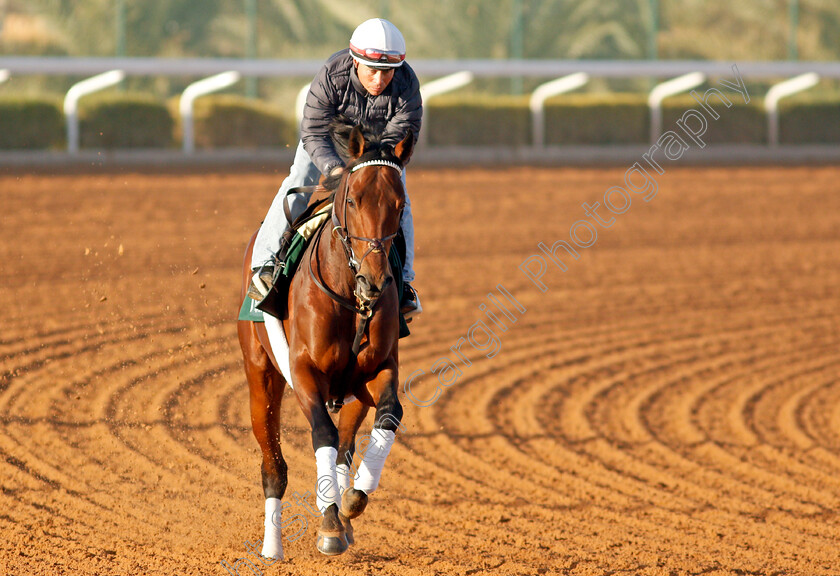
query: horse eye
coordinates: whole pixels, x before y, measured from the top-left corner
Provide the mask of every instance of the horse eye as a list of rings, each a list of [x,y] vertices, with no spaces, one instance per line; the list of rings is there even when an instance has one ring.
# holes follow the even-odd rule
[[[351,198],[347,198],[347,204],[352,206],[356,204],[355,203],[353,199]]]

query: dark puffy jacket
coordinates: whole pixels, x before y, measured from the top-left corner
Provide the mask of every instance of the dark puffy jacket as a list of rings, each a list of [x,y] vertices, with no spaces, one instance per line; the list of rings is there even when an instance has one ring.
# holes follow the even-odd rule
[[[361,84],[348,49],[344,49],[332,55],[318,73],[312,83],[306,100],[301,127],[301,136],[305,150],[321,173],[327,175],[334,167],[345,165],[334,148],[328,132],[329,122],[339,114],[345,115],[351,119],[369,124],[381,123],[386,125],[382,142],[393,146],[403,139],[410,128],[418,137],[421,124],[422,110],[419,82],[414,72],[407,63],[396,69],[392,80],[383,93],[377,96],[370,95]]]

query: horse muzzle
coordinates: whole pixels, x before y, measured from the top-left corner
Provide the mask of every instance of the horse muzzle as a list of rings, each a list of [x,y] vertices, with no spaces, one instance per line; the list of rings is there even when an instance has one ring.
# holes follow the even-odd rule
[[[369,278],[362,274],[356,274],[356,281],[355,295],[361,304],[367,304],[371,305],[378,299],[393,280],[393,276],[389,274],[379,287]]]

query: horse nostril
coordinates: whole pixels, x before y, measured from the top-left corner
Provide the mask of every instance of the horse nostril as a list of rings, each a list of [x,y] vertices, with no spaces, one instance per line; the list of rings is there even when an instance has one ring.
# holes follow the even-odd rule
[[[365,296],[369,297],[376,296],[380,293],[380,289],[372,282],[365,276],[360,274],[356,276],[357,292]]]
[[[372,278],[359,273],[356,277],[356,283],[355,292],[356,296],[363,300],[374,301],[381,297],[394,280],[393,276],[389,273],[378,283]]]

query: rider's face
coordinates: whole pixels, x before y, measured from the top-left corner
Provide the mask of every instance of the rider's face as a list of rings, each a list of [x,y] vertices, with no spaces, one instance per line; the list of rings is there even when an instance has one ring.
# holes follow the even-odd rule
[[[356,65],[358,77],[363,86],[371,95],[376,96],[382,93],[387,87],[393,78],[395,69],[379,70],[374,69],[362,63],[357,62]]]

